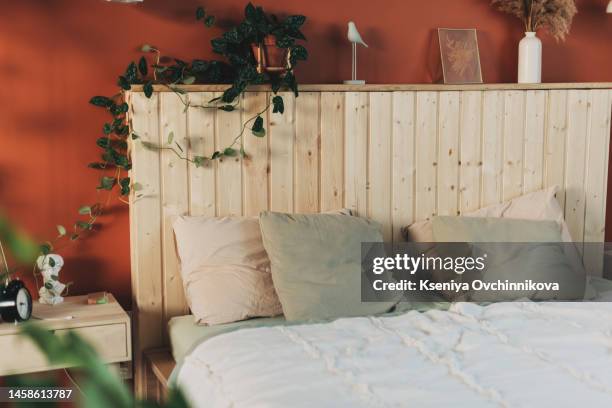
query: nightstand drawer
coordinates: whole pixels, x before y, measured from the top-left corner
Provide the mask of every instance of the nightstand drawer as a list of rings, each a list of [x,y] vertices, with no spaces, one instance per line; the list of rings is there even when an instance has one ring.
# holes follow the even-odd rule
[[[114,362],[128,360],[128,352],[126,326],[125,324],[111,324],[107,325],[95,326],[59,330],[55,331],[55,335],[61,335],[71,330],[75,332],[91,344],[96,350],[102,359],[107,362]]]
[[[130,360],[127,328],[126,324],[118,323],[105,325],[81,327],[70,329],[62,329],[53,331],[55,335],[62,335],[71,330],[79,334],[95,348],[103,360],[109,363]],[[0,375],[6,375],[12,373],[22,373],[38,371],[62,367],[49,367],[45,357],[31,341],[17,334],[0,336],[0,350],[4,350],[0,364]]]

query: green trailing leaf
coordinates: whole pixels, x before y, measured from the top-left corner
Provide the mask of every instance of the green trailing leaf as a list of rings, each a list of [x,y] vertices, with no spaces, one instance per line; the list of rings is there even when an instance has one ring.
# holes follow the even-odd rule
[[[301,46],[302,45],[297,45],[291,49],[290,58],[290,62],[292,66],[296,64],[298,60],[299,61],[301,60],[303,61],[308,59],[308,52],[305,47]]]
[[[193,158],[193,162],[196,167],[196,168],[203,167],[208,159],[207,157],[201,156],[194,156]]]
[[[200,6],[196,8],[196,20],[201,20],[205,18],[206,13],[204,8]]]
[[[233,105],[223,105],[218,108],[223,111],[230,112],[234,111],[235,109]]]
[[[40,252],[44,255],[48,255],[53,249],[53,245],[49,242],[46,242],[40,245]]]
[[[216,19],[215,16],[209,15],[205,17],[204,22],[205,26],[208,27],[212,27],[215,23]]]
[[[150,142],[142,140],[141,141],[142,146],[148,149],[155,150],[159,149],[160,148],[157,144]]]
[[[262,117],[261,116],[257,116],[255,120],[251,129],[253,135],[257,137],[264,137],[266,133],[264,127],[263,128],[264,122],[264,121]]]
[[[109,177],[105,176],[100,179],[100,184],[97,189],[105,190],[109,191],[113,189],[113,188],[116,184],[116,179],[113,177]]]
[[[134,132],[133,131],[131,136],[132,140],[137,140],[141,137],[136,133]]]
[[[105,163],[95,162],[93,162],[88,164],[88,167],[94,169],[99,170],[103,170],[107,167]]]
[[[103,126],[103,133],[106,135],[108,135],[112,133],[114,128],[113,127],[111,124],[107,123],[106,122]]]
[[[109,138],[105,136],[106,137],[101,137],[96,140],[96,144],[100,147],[105,149],[109,147],[110,146],[110,142]]]
[[[153,92],[153,82],[151,81],[149,81],[145,83],[143,87],[143,91],[146,97],[149,98],[152,96]]]
[[[148,65],[147,60],[144,56],[140,58],[138,65],[138,69],[142,77],[146,77],[148,73]]]
[[[83,206],[79,208],[78,213],[81,215],[92,215],[92,208],[89,206]]]
[[[223,155],[231,157],[233,157],[237,155],[237,151],[234,149],[230,147],[224,148]]]
[[[135,62],[131,62],[126,69],[124,76],[128,82],[133,83],[137,80],[137,67]]]
[[[273,97],[272,101],[273,105],[273,113],[278,113],[283,114],[284,112],[284,102],[282,97],[277,95]]]
[[[56,226],[58,233],[59,237],[61,237],[65,236],[67,232],[65,227],[62,225],[58,225]]]
[[[297,31],[305,22],[306,21],[306,17],[302,15],[293,15],[288,17],[287,17],[284,22],[284,26],[285,24],[289,29]]]
[[[154,51],[154,47],[148,44],[143,44],[141,47],[141,51],[146,53]]]
[[[190,85],[194,83],[195,83],[196,77],[194,76],[188,76],[184,78],[183,77],[182,83],[186,85]]]
[[[118,79],[117,85],[121,87],[124,90],[130,90],[131,88],[131,87],[130,83],[127,78],[123,76],[119,76]]]
[[[168,145],[172,144],[172,143],[174,139],[174,132],[172,131],[168,133],[167,143]]]
[[[123,196],[129,195],[130,191],[130,178],[128,177],[124,178],[122,178],[119,183],[121,188],[120,193]]]
[[[222,155],[223,154],[219,151],[215,151],[212,156],[211,159],[214,160],[220,158]]]
[[[134,184],[133,182],[132,189],[135,191],[141,191],[143,188],[142,184],[141,184],[137,182],[135,182]]]
[[[90,104],[101,107],[109,108],[114,104],[112,100],[110,98],[103,96],[95,96],[90,99]]]
[[[82,221],[78,221],[75,223],[75,227],[82,230],[91,230],[93,229],[93,225],[89,222]]]

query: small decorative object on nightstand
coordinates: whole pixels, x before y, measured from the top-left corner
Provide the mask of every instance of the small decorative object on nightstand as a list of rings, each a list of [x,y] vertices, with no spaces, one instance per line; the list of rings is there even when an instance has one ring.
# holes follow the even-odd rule
[[[109,303],[91,305],[87,304],[87,296],[65,297],[63,303],[56,305],[48,305],[35,302],[33,310],[32,319],[52,331],[55,335],[60,336],[71,330],[75,332],[89,342],[96,350],[103,361],[110,364],[131,361],[131,337],[130,318],[111,294],[107,294]],[[50,366],[42,353],[38,350],[37,346],[28,339],[19,334],[19,325],[6,323],[1,323],[0,328],[0,350],[4,351],[0,367],[0,376],[50,370],[64,367]]]
[[[46,255],[42,255],[37,259],[36,264],[43,278],[43,285],[39,290],[39,302],[45,304],[55,305],[63,302],[64,299],[62,295],[67,286],[59,281],[59,273],[64,264],[64,260],[60,255],[54,254],[48,254]]]
[[[21,280],[16,279],[10,280],[11,274],[1,240],[0,243],[0,275],[4,281],[0,283],[0,316],[2,321],[7,322],[15,322],[28,320],[32,312],[32,298],[30,293]]]

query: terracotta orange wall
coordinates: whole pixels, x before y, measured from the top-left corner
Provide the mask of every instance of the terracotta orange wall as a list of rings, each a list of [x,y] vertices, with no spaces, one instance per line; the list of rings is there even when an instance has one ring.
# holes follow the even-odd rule
[[[221,29],[208,30],[193,20],[195,8],[201,4],[218,17],[222,27],[241,16],[245,0],[145,0],[143,4],[127,5],[99,0],[22,0],[1,2],[0,14],[0,205],[13,219],[43,239],[54,236],[56,224],[71,225],[78,206],[104,198],[96,194],[97,173],[84,167],[99,154],[94,142],[106,117],[104,113],[86,103],[92,95],[115,93],[116,77],[130,61],[139,57],[138,47],[144,43],[154,44],[167,54],[187,59],[211,57],[209,42]],[[372,83],[426,83],[431,81],[427,62],[434,27],[478,28],[484,78],[486,82],[513,82],[516,74],[517,45],[522,31],[519,21],[490,9],[488,0],[381,0],[274,1],[263,0],[258,3],[275,14],[300,13],[309,16],[305,31],[311,58],[298,74],[302,83],[338,82],[350,76],[350,54],[344,36],[346,22],[353,18],[371,47],[360,54],[360,76]],[[112,212],[102,218],[100,231],[90,238],[61,250],[67,262],[62,279],[74,281],[74,294],[106,289],[114,292],[125,306],[130,303],[130,270],[128,212],[125,205],[116,202]],[[608,0],[578,0],[579,13],[568,41],[560,45],[544,35],[544,81],[612,81],[612,16],[603,13]]]

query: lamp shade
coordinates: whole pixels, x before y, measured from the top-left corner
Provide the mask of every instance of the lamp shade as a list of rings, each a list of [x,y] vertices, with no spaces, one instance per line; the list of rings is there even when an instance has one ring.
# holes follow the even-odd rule
[[[612,15],[612,0],[611,0],[608,5],[607,8],[607,13],[611,13]]]

